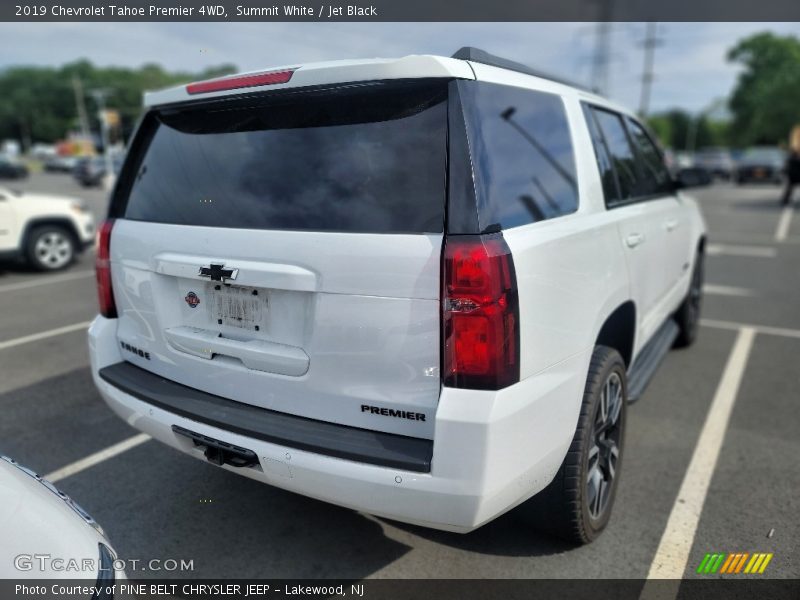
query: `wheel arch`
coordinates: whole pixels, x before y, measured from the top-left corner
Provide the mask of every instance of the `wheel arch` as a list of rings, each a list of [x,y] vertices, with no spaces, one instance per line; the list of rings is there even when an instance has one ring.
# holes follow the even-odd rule
[[[628,369],[631,365],[635,340],[636,324],[636,308],[632,299],[622,303],[610,313],[600,328],[595,344],[611,347],[620,353]]]
[[[24,251],[27,247],[30,240],[30,236],[35,229],[44,226],[60,226],[67,230],[73,239],[76,253],[81,251],[81,242],[79,234],[73,222],[69,219],[65,217],[41,217],[29,220],[25,225],[21,239],[20,248]]]

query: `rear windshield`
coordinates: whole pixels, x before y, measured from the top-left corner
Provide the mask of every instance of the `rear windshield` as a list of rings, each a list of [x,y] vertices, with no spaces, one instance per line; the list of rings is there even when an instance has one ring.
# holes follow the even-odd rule
[[[274,94],[268,97],[221,101],[200,107],[152,113],[141,128],[141,141],[133,145],[114,203],[111,215],[136,220],[187,225],[263,229],[395,233],[443,232],[446,179],[446,83],[395,82],[347,86],[324,90]]]

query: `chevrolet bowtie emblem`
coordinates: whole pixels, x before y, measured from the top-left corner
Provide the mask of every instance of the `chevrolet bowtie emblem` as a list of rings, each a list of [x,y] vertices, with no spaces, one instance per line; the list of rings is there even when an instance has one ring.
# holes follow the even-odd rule
[[[207,277],[214,281],[218,281],[223,282],[227,280],[235,280],[238,274],[238,269],[225,269],[223,264],[213,264],[213,263],[208,266],[199,267],[199,275],[202,277]]]

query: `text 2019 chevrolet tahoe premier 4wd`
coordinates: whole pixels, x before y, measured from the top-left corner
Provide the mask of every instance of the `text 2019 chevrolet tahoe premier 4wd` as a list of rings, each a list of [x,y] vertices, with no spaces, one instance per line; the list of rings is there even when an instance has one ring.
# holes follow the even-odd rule
[[[650,135],[631,114],[604,99],[471,48],[448,58],[425,56],[303,65],[197,83],[146,95],[147,112],[133,140],[99,238],[97,265],[101,312],[88,331],[94,380],[107,402],[126,422],[173,447],[271,485],[376,515],[445,530],[469,532],[521,503],[520,514],[558,535],[581,542],[592,541],[607,524],[616,489],[624,439],[626,403],[639,395],[668,348],[695,338],[701,294],[704,225],[696,205],[674,184]]]

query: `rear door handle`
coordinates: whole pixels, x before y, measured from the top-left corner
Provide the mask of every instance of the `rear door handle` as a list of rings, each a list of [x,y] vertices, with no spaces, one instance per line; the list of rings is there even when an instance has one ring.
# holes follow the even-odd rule
[[[664,226],[667,231],[670,232],[674,230],[678,227],[679,223],[680,222],[676,219],[671,219],[664,222]]]
[[[644,234],[638,233],[632,233],[626,237],[625,242],[629,248],[633,248],[639,245],[645,241],[645,237]]]

